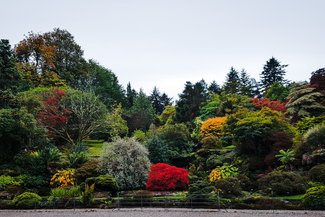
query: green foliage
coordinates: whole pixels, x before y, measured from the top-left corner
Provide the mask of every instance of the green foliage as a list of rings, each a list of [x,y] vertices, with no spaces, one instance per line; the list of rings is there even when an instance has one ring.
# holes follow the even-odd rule
[[[84,192],[81,193],[81,201],[85,206],[89,206],[93,204],[94,200],[94,192],[95,184],[91,184],[93,185],[86,185],[85,188]]]
[[[278,82],[275,82],[268,88],[264,94],[265,97],[273,101],[274,100],[280,100],[281,102],[285,102],[290,92],[291,87],[290,85],[286,85]]]
[[[150,166],[150,162],[148,158],[148,153],[147,149],[133,138],[129,138],[125,139],[118,139],[112,142],[110,146],[106,146],[103,153],[100,158],[99,169],[102,173],[111,174],[117,181],[122,189],[134,189],[144,187],[146,182],[148,173]]]
[[[320,187],[315,187],[309,188],[304,196],[303,203],[304,206],[309,209],[322,210],[324,209],[325,205],[325,186],[318,186]]]
[[[37,206],[38,204],[42,199],[38,194],[30,192],[25,192],[17,196],[13,199],[13,203],[14,203],[16,207],[23,208],[33,208]]]
[[[76,178],[78,182],[81,182],[87,180],[85,179],[89,177],[93,177],[97,175],[98,175],[97,169],[98,167],[98,161],[96,160],[90,160],[86,162],[78,168],[76,170]]]
[[[130,132],[132,132],[138,129],[146,131],[145,130],[149,129],[150,124],[153,123],[155,116],[155,111],[150,101],[143,91],[141,89],[140,92],[135,98],[132,106],[127,112],[127,121]]]
[[[159,115],[163,112],[165,106],[171,106],[171,98],[168,97],[165,93],[161,94],[156,86],[155,86],[150,96],[149,97],[150,100],[154,109],[155,109],[155,113]]]
[[[45,132],[43,128],[37,124],[35,118],[24,109],[0,109],[0,162],[7,162],[12,160],[14,155],[23,149],[27,149],[32,148],[41,144],[46,141],[45,138]]]
[[[235,197],[240,196],[242,195],[242,191],[239,180],[236,178],[234,177],[230,177],[228,178],[217,180],[214,184],[215,188],[219,191],[220,191],[220,195],[221,195],[228,198],[231,197]]]
[[[5,190],[8,185],[11,185],[20,186],[21,183],[17,181],[12,177],[11,176],[1,175],[0,178],[0,191],[1,191]]]
[[[308,173],[309,175],[309,177],[312,181],[325,183],[325,164],[320,164],[318,165],[317,165],[311,168]]]
[[[190,122],[196,118],[199,114],[202,103],[205,102],[208,97],[207,88],[207,86],[204,80],[199,81],[194,84],[190,82],[186,82],[185,87],[182,93],[182,94],[179,95],[179,99],[176,104],[176,114],[175,121],[179,123],[182,122]]]
[[[147,145],[149,153],[149,158],[152,163],[166,163],[170,161],[169,156],[168,149],[169,151],[167,143],[162,139],[157,136],[155,136],[153,137],[147,141]]]
[[[208,200],[209,198],[213,193],[215,189],[207,179],[207,178],[202,177],[200,176],[192,175],[188,178],[190,178],[190,185],[188,191],[188,198],[192,201],[197,201],[201,202],[205,200]]]
[[[295,148],[297,152],[298,156],[300,156],[306,153],[309,155],[317,154],[316,152],[324,149],[324,145],[323,141],[325,141],[325,124],[320,124],[311,128],[303,135],[302,140],[301,142],[296,144]]]
[[[281,149],[277,155],[275,155],[282,164],[285,165],[293,161],[295,158],[294,159],[295,154],[293,150],[285,150]]]
[[[227,75],[226,80],[224,84],[223,89],[226,94],[237,94],[239,93],[240,85],[240,80],[238,71],[236,71],[232,66],[228,74]]]
[[[88,66],[90,73],[90,78],[88,78],[90,81],[90,85],[89,83],[90,88],[99,98],[107,107],[111,108],[115,105],[119,103],[123,103],[124,101],[124,91],[122,86],[118,83],[118,79],[116,75],[110,70],[102,66],[98,63],[93,60],[89,60]]]
[[[111,140],[117,137],[123,137],[127,135],[128,134],[128,130],[127,121],[122,118],[123,109],[122,108],[121,104],[120,104],[115,107],[114,108],[112,112],[107,114],[105,118],[104,128],[103,129],[105,133],[102,134],[107,134],[107,136],[105,138],[106,140],[109,139]]]
[[[79,197],[81,194],[79,187],[72,187],[70,188],[57,188],[51,189],[50,197],[47,199],[50,201],[54,201],[62,199],[67,199],[77,197]]]
[[[285,69],[288,65],[281,65],[281,64],[278,60],[273,57],[271,57],[266,63],[263,68],[263,70],[261,74],[261,82],[264,89],[265,90],[267,90],[272,84],[277,83],[284,83],[284,76],[286,72]]]
[[[32,188],[33,189],[47,188],[49,185],[49,178],[47,177],[42,176],[38,175],[23,174],[19,176],[18,175],[17,179],[20,183],[21,182],[24,187],[28,189]]]
[[[279,196],[303,194],[306,190],[307,184],[304,178],[299,175],[298,173],[290,172],[273,171],[259,179],[258,178],[259,189],[263,192],[269,195]]]
[[[119,189],[119,186],[115,179],[111,176],[106,174],[107,175],[102,175],[95,177],[91,177],[86,179],[86,184],[89,185],[95,184],[95,189],[99,191],[108,191],[112,193],[115,196]]]
[[[206,120],[213,117],[217,116],[219,109],[222,103],[221,98],[220,100],[220,95],[216,94],[212,94],[211,93],[210,98],[205,105],[204,104],[200,110],[200,116],[202,120]]]
[[[325,106],[324,95],[320,92],[314,87],[312,87],[309,85],[302,85],[292,90],[288,97],[288,101],[286,105],[287,109],[287,113],[292,121],[295,122],[299,120],[304,117],[320,116],[324,116],[325,112]]]
[[[166,106],[165,107],[163,111],[160,115],[159,117],[160,121],[163,125],[166,124],[173,124],[174,122],[174,121],[176,114],[176,110],[175,106],[168,106],[170,105]]]
[[[297,130],[301,136],[302,135],[305,134],[309,129],[323,122],[325,122],[325,116],[319,116],[317,117],[305,117],[301,119],[301,120],[297,122],[295,126],[296,126]]]
[[[135,130],[133,133],[133,139],[134,137],[137,141],[142,143],[145,142],[146,138],[146,133],[144,131],[140,130]]]

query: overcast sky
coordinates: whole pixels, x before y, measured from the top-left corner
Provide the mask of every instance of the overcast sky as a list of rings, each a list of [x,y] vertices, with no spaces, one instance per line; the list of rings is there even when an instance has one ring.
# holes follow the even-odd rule
[[[44,33],[52,30],[56,27],[68,30],[75,38],[76,42],[81,45],[87,59],[94,59],[107,68],[111,69],[118,77],[121,84],[125,87],[129,80],[135,89],[143,88],[148,95],[156,85],[160,90],[175,98],[183,89],[186,81],[196,82],[203,78],[208,83],[215,79],[221,85],[231,66],[239,70],[245,68],[250,75],[258,79],[266,60],[273,56],[284,64],[288,64],[286,78],[295,81],[308,80],[311,72],[325,66],[325,0],[113,0],[57,0],[53,1],[37,0],[1,0],[0,38],[9,39],[12,45],[17,44],[29,31]]]

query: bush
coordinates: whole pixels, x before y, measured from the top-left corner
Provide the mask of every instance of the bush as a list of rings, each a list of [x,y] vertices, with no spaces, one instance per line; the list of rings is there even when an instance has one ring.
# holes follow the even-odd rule
[[[86,184],[90,186],[93,184],[95,184],[95,189],[97,190],[104,191],[108,191],[112,193],[114,195],[118,192],[119,188],[118,184],[114,178],[112,176],[108,175],[101,175],[97,177],[91,177],[86,179]]]
[[[297,151],[298,155],[301,155],[305,153],[309,153],[309,154],[316,150],[324,149],[325,147],[323,141],[325,141],[325,125],[324,123],[315,126],[309,129],[303,136],[303,141],[296,146]]]
[[[0,191],[1,191],[5,190],[7,186],[11,185],[20,186],[20,182],[17,182],[13,177],[9,176],[1,175],[0,178]]]
[[[181,168],[177,168],[177,167],[162,163],[157,163],[159,164],[153,164],[150,169],[148,180],[146,185],[146,189],[149,190],[156,190],[160,191],[171,190],[185,190],[188,188],[189,184],[188,171],[185,169]]]
[[[52,177],[50,183],[53,187],[53,185],[57,185],[59,187],[66,187],[73,186],[75,183],[75,177],[74,179],[75,170],[73,169],[68,169],[66,170],[58,170]]]
[[[234,177],[228,177],[230,178],[221,179],[216,181],[214,184],[217,190],[220,190],[220,195],[224,196],[225,197],[232,197],[241,196],[242,194],[242,190],[238,179]]]
[[[319,164],[321,165],[317,165],[313,167],[309,170],[309,177],[312,181],[325,183],[325,164]]]
[[[96,160],[92,160],[88,161],[82,165],[77,169],[76,170],[76,179],[77,179],[79,183],[85,180],[89,177],[94,177],[98,175],[97,169],[98,167],[98,161]]]
[[[221,134],[222,136],[223,127],[227,119],[227,117],[214,117],[216,118],[211,118],[203,122],[200,130],[201,138],[211,137],[212,136],[220,138]]]
[[[134,189],[143,187],[145,185],[150,165],[147,149],[133,138],[127,138],[125,139],[118,139],[109,145],[105,147],[103,152],[100,158],[99,171],[103,173],[110,174],[116,179],[122,189]]]
[[[315,187],[309,188],[304,196],[303,203],[303,204],[306,208],[320,210],[324,210],[325,206],[325,186],[318,186],[320,187]]]
[[[50,193],[49,201],[51,201],[61,199],[65,199],[77,197],[81,195],[81,193],[79,187],[73,187],[71,188],[56,188],[51,190],[51,195]]]
[[[43,176],[37,176],[26,174],[24,174],[17,177],[17,179],[20,180],[20,181],[25,188],[35,188],[48,187],[49,182],[48,178],[47,178]]]
[[[305,179],[298,174],[293,172],[274,171],[270,173],[259,179],[258,180],[259,189],[263,192],[269,195],[272,195],[272,191],[274,196],[294,195],[301,194],[305,193],[307,185]]]
[[[86,185],[85,188],[84,192],[81,193],[81,201],[84,205],[88,207],[89,206],[93,204],[94,200],[94,190],[95,184],[91,184],[93,185]]]
[[[25,192],[17,196],[13,199],[13,203],[16,204],[14,205],[20,208],[33,208],[38,205],[38,204],[42,199],[38,194],[30,192]]]
[[[198,176],[192,175],[194,176],[190,176],[190,185],[188,191],[188,198],[193,201],[197,201],[200,202],[209,200],[210,195],[211,196],[215,189],[207,179]]]

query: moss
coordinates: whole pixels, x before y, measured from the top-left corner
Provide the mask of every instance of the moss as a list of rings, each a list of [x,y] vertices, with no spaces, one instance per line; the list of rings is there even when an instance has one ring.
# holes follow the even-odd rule
[[[42,199],[38,194],[30,192],[25,192],[19,195],[14,198],[13,203],[14,203],[16,207],[21,208],[33,208],[37,206],[38,204]]]
[[[325,208],[325,186],[318,186],[320,187],[315,187],[309,188],[304,196],[303,203],[304,207],[309,209],[324,210]]]

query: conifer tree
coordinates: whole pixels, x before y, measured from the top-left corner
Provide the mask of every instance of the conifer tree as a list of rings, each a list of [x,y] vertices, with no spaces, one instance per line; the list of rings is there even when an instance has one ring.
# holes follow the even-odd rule
[[[227,73],[226,81],[223,87],[223,90],[228,94],[235,94],[239,93],[240,85],[240,80],[238,71],[236,71],[234,67],[231,67],[231,68],[228,74]]]
[[[261,76],[261,82],[262,88],[263,88],[265,92],[272,84],[276,82],[280,83],[284,83],[285,81],[284,76],[286,72],[285,69],[288,65],[281,65],[281,64],[278,60],[273,57],[266,62],[266,63],[263,68],[263,70],[260,76]]]

